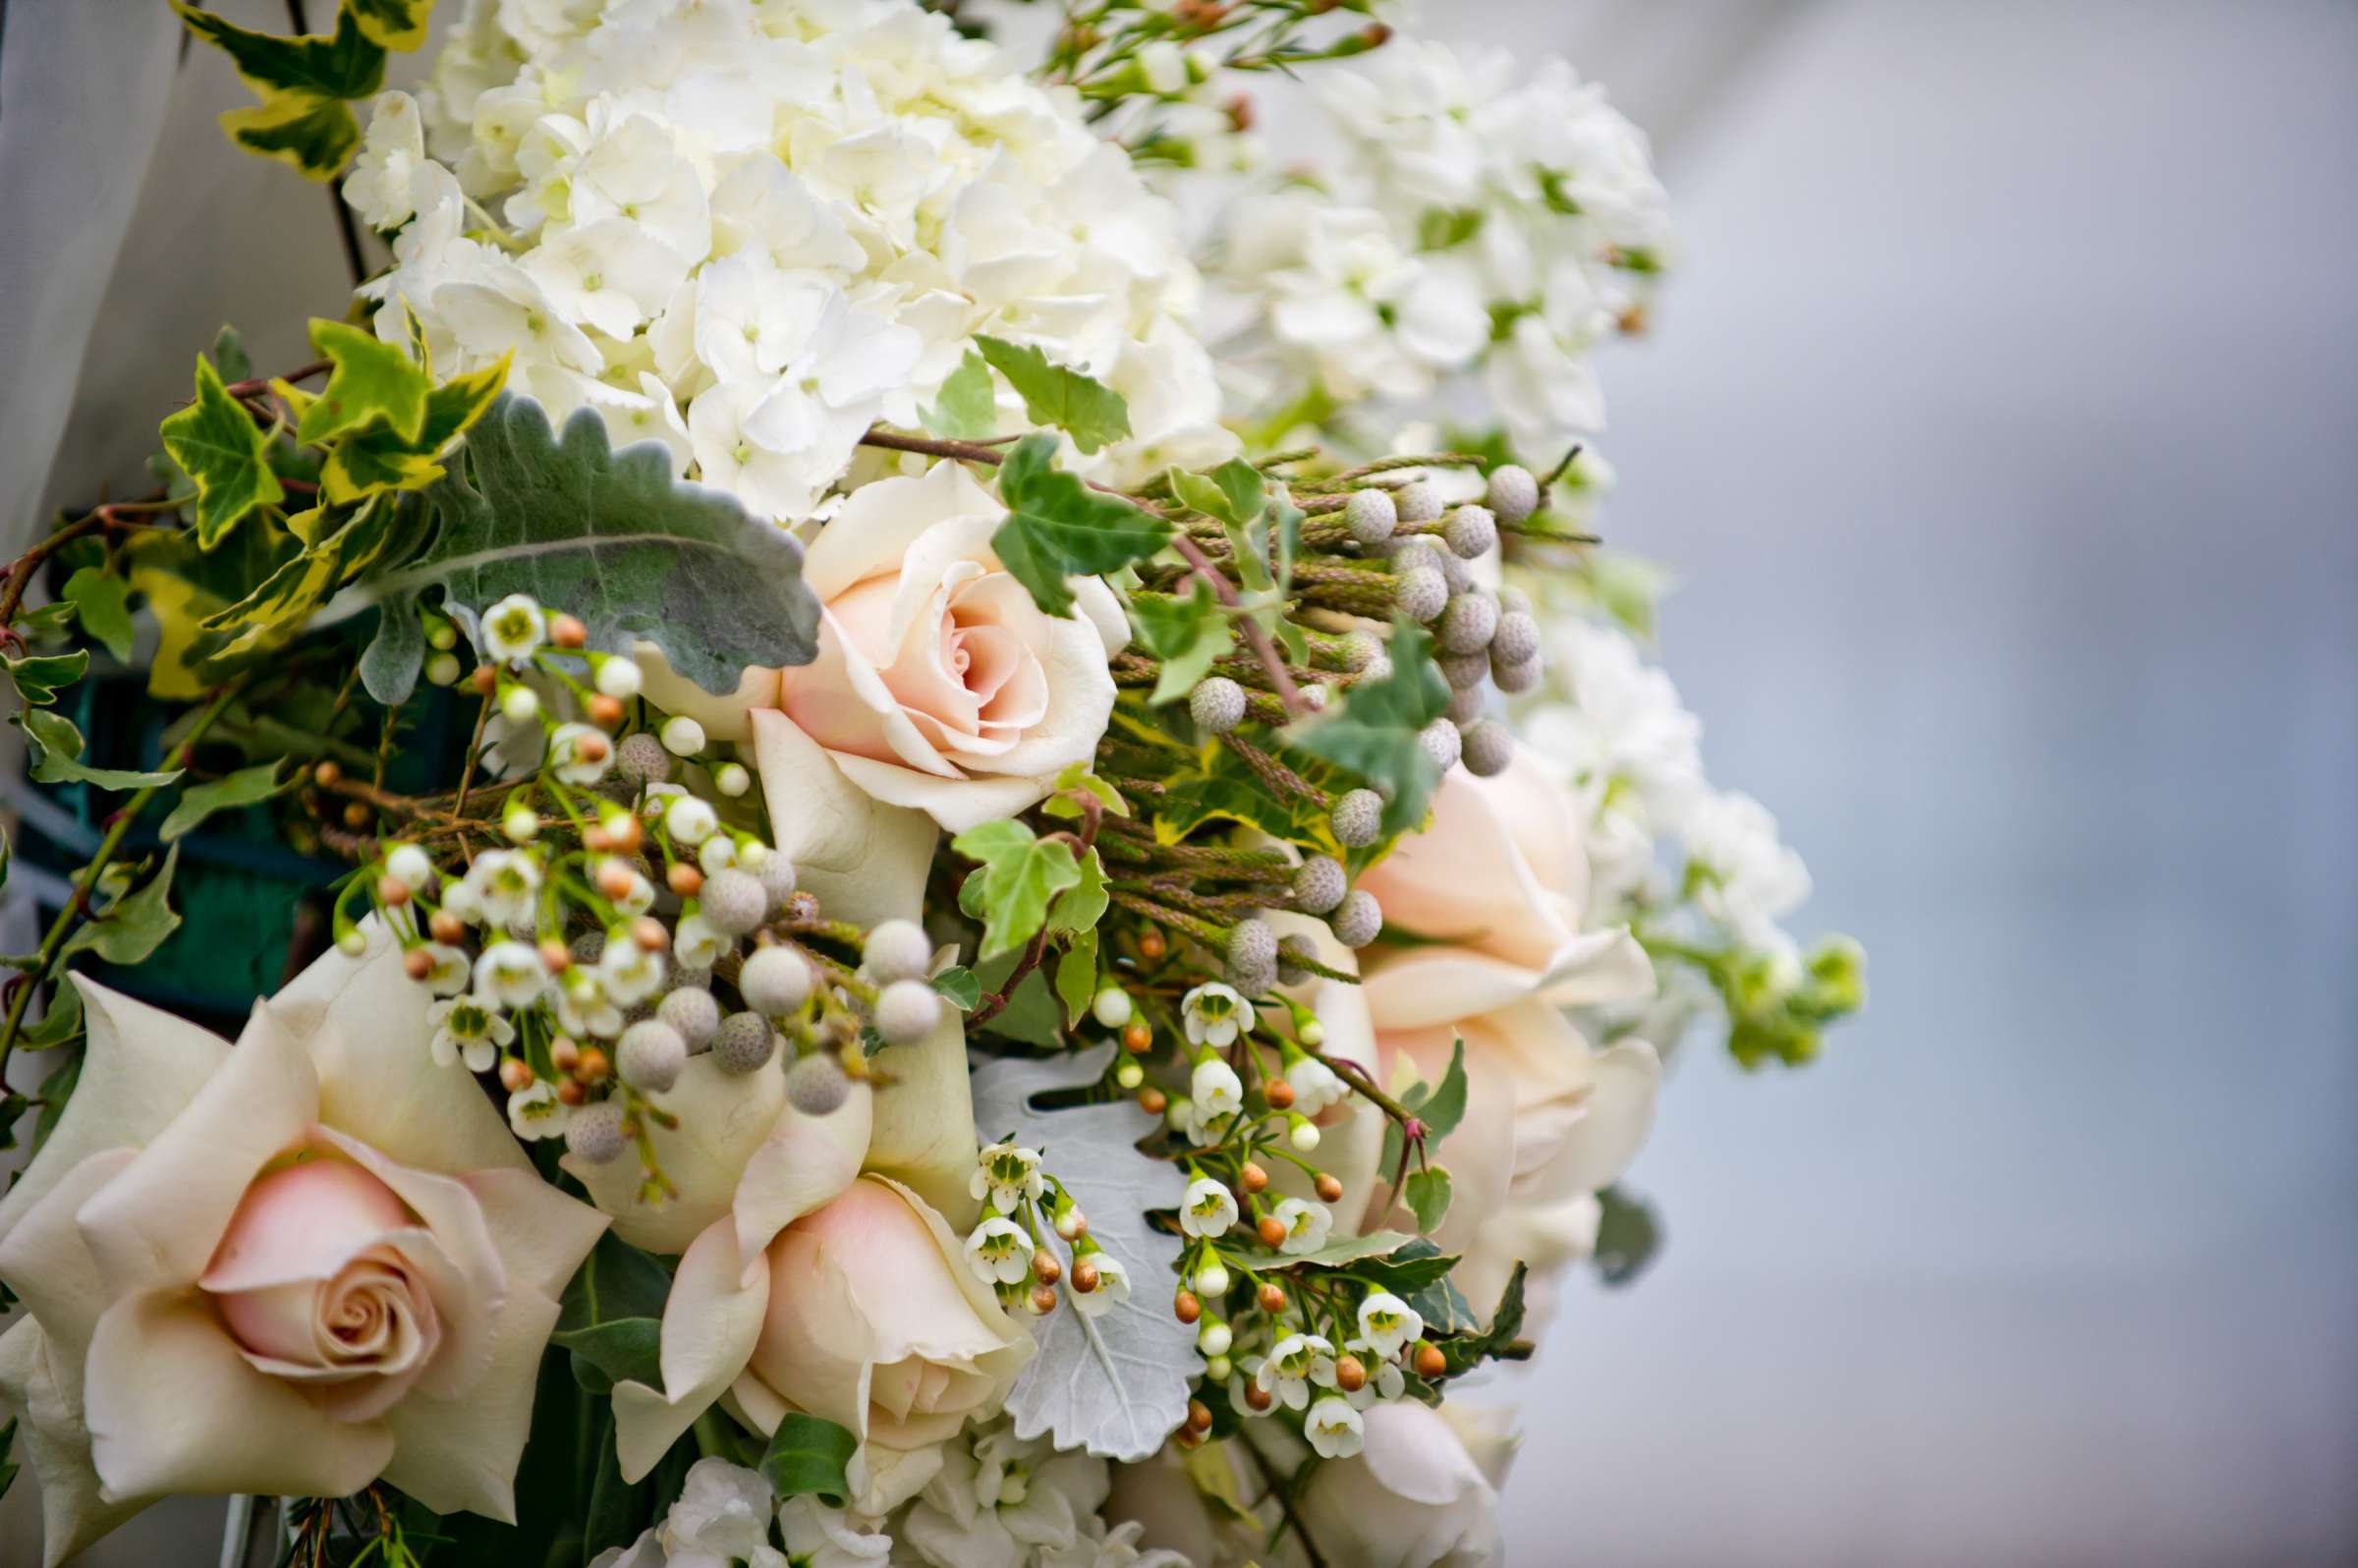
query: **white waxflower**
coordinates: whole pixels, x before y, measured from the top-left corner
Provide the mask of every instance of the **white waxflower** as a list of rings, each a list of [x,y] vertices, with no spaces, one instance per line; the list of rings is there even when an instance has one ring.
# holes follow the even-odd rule
[[[453,996],[466,989],[471,978],[471,965],[468,956],[462,949],[444,944],[428,942],[419,949],[426,954],[429,968],[422,983],[436,996]]]
[[[477,856],[467,873],[463,884],[479,919],[494,926],[503,928],[530,923],[543,881],[537,859],[529,852],[518,850],[488,850]]]
[[[1314,1117],[1347,1097],[1348,1090],[1342,1079],[1320,1060],[1305,1054],[1287,1065],[1284,1077],[1295,1094],[1294,1112],[1307,1117]]]
[[[1196,1065],[1191,1076],[1191,1096],[1200,1120],[1207,1122],[1232,1115],[1243,1107],[1243,1085],[1236,1071],[1216,1055],[1206,1054]]]
[[[970,1235],[966,1248],[970,1267],[983,1283],[1014,1283],[1024,1278],[1031,1266],[1034,1245],[1021,1226],[999,1214],[984,1218]]]
[[[680,966],[689,969],[707,969],[725,952],[735,948],[736,939],[720,931],[700,914],[682,918],[674,931],[673,952]]]
[[[554,1085],[546,1080],[535,1080],[529,1088],[510,1093],[507,1104],[508,1121],[516,1137],[525,1142],[563,1136],[572,1110],[556,1097]]]
[[[592,724],[570,722],[558,726],[551,736],[548,755],[556,777],[562,783],[577,787],[590,787],[601,781],[613,765],[615,749],[610,739]],[[595,755],[588,756],[581,755],[586,751]]]
[[[1001,1214],[1012,1214],[1026,1199],[1039,1201],[1044,1191],[1044,1181],[1039,1171],[1040,1155],[1036,1149],[1004,1143],[984,1147],[978,1154],[979,1167],[970,1178],[970,1196],[987,1201]]]
[[[1333,1223],[1333,1211],[1322,1204],[1297,1198],[1288,1198],[1277,1204],[1271,1213],[1287,1228],[1287,1234],[1280,1246],[1280,1252],[1290,1255],[1312,1254],[1325,1245]]]
[[[1235,1040],[1246,1018],[1244,997],[1232,987],[1222,982],[1208,982],[1192,988],[1182,997],[1182,1016],[1187,1040],[1192,1044],[1223,1048]]]
[[[1097,1286],[1088,1293],[1075,1290],[1071,1293],[1072,1305],[1086,1317],[1096,1317],[1131,1299],[1131,1283],[1125,1266],[1109,1253],[1101,1251],[1088,1256],[1088,1260],[1097,1271]]]
[[[1331,1396],[1321,1399],[1311,1409],[1305,1422],[1305,1436],[1319,1455],[1327,1459],[1350,1458],[1360,1453],[1364,1439],[1364,1423],[1360,1413],[1343,1397]]]
[[[509,1009],[528,1008],[540,999],[550,978],[535,947],[526,942],[509,939],[492,943],[477,958],[475,969],[475,994]]]
[[[1277,1341],[1253,1375],[1257,1386],[1284,1408],[1301,1411],[1309,1404],[1313,1387],[1331,1388],[1335,1386],[1334,1348],[1329,1340],[1315,1334],[1293,1333]]]
[[[616,1038],[626,1027],[625,1014],[608,996],[597,972],[576,966],[554,989],[554,1008],[560,1028],[569,1035],[606,1039]]]
[[[514,1029],[493,1007],[477,996],[460,996],[434,1003],[427,1011],[427,1023],[435,1028],[430,1043],[431,1056],[438,1065],[449,1066],[464,1060],[468,1072],[477,1073],[489,1070],[497,1061],[500,1050],[514,1039]]]
[[[1397,1357],[1405,1347],[1423,1336],[1425,1324],[1421,1315],[1400,1298],[1390,1292],[1376,1291],[1366,1296],[1358,1309],[1357,1319],[1364,1341],[1373,1348],[1378,1357],[1387,1361]]]
[[[596,983],[604,999],[624,1009],[651,997],[660,988],[667,969],[662,955],[644,948],[623,927],[609,933],[597,963]],[[683,957],[682,962],[692,967],[699,967]]]
[[[1238,1221],[1239,1213],[1234,1197],[1226,1186],[1209,1177],[1198,1177],[1187,1187],[1180,1214],[1183,1230],[1190,1237],[1215,1239],[1225,1234]]]

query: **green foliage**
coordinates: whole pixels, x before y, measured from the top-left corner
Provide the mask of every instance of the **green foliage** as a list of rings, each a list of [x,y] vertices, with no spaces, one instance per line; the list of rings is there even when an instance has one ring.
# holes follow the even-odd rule
[[[607,1393],[616,1382],[635,1380],[661,1387],[659,1363],[660,1321],[671,1284],[670,1274],[657,1260],[608,1233],[602,1235],[566,1289],[551,1341],[572,1353],[575,1379],[593,1395]]]
[[[242,808],[266,800],[278,792],[281,761],[269,761],[232,772],[221,779],[186,788],[160,828],[160,836],[167,844],[194,830],[214,812]]]
[[[1015,952],[1041,929],[1055,895],[1082,883],[1082,871],[1070,845],[1062,840],[1039,841],[1029,826],[1013,819],[983,823],[953,838],[950,848],[980,865],[961,889],[960,908],[985,924],[982,959]]]
[[[1429,1234],[1436,1230],[1448,1212],[1453,1195],[1453,1182],[1446,1168],[1436,1164],[1409,1173],[1404,1190],[1407,1203],[1415,1216],[1420,1231]]]
[[[20,1470],[20,1464],[10,1459],[19,1426],[19,1420],[13,1417],[4,1427],[0,1427],[0,1499],[5,1497]]]
[[[1389,1291],[1406,1299],[1435,1283],[1445,1281],[1459,1260],[1456,1255],[1445,1253],[1430,1240],[1420,1236],[1406,1241],[1381,1257],[1351,1263],[1346,1272],[1371,1288]]]
[[[32,779],[42,783],[87,783],[101,789],[119,791],[168,784],[181,776],[181,769],[146,771],[95,768],[81,762],[84,742],[78,728],[67,717],[44,708],[29,708],[9,720],[26,731]]]
[[[1522,1361],[1530,1357],[1532,1346],[1520,1337],[1526,1316],[1525,1297],[1527,1264],[1517,1261],[1490,1316],[1488,1328],[1438,1340],[1447,1365],[1447,1375],[1456,1375],[1489,1360]]]
[[[371,499],[354,510],[296,518],[318,541],[288,561],[243,598],[213,613],[199,624],[204,631],[228,635],[216,656],[229,660],[278,645],[302,631],[309,618],[321,610],[336,591],[381,562],[396,559],[416,548],[427,521],[418,504],[388,497]]]
[[[296,430],[299,440],[318,445],[340,434],[380,423],[405,441],[415,441],[421,433],[433,381],[399,346],[383,342],[372,333],[341,322],[315,318],[310,323],[310,342],[333,366],[324,388],[304,410]]]
[[[344,0],[331,34],[285,36],[244,29],[181,0],[172,2],[194,35],[222,50],[259,104],[222,114],[219,121],[234,143],[255,154],[286,162],[312,180],[329,180],[341,171],[361,140],[361,129],[350,102],[374,95],[383,85],[387,50],[410,50],[422,43],[432,0]]]
[[[133,654],[134,629],[129,606],[131,588],[127,578],[109,573],[101,567],[80,567],[62,588],[61,598],[74,605],[83,629],[119,662],[128,662]]]
[[[931,977],[930,984],[945,1000],[962,1012],[972,1012],[979,1003],[982,995],[981,983],[973,972],[963,966],[951,966]]]
[[[787,532],[750,515],[727,494],[674,480],[666,454],[648,444],[612,452],[604,425],[591,410],[576,411],[559,437],[536,402],[509,395],[496,404],[466,439],[469,476],[454,470],[428,491],[440,528],[421,555],[364,584],[351,608],[373,602],[382,610],[380,630],[414,614],[419,593],[441,587],[449,614],[478,643],[478,614],[508,593],[527,592],[548,609],[574,614],[588,626],[590,647],[621,653],[642,637],[659,645],[674,670],[708,692],[734,692],[745,667],[808,663],[816,649],[818,605],[801,576],[802,548]],[[371,696],[388,702],[416,677],[416,662],[377,659],[369,664]]]
[[[995,388],[988,364],[971,349],[964,357],[958,369],[944,380],[936,404],[922,412],[922,420],[927,430],[939,437],[956,440],[985,440],[996,433]]]
[[[1260,472],[1242,459],[1235,457],[1207,475],[1198,475],[1174,468],[1167,476],[1174,494],[1183,504],[1223,524],[1241,528],[1259,518],[1266,507],[1265,481]]]
[[[782,1418],[757,1467],[782,1500],[809,1493],[830,1508],[844,1508],[850,1489],[846,1472],[859,1443],[856,1435],[836,1423],[799,1412],[791,1412]]]
[[[45,706],[54,702],[60,691],[80,680],[87,670],[89,655],[86,650],[77,649],[67,653],[0,659],[21,700],[27,704]]]
[[[1039,608],[1052,615],[1070,615],[1075,601],[1064,580],[1070,576],[1104,574],[1153,554],[1170,538],[1171,525],[1124,500],[1091,490],[1080,478],[1052,468],[1053,439],[1035,433],[1013,448],[998,470],[998,489],[1010,515],[993,533],[991,545],[1005,568],[1025,586]]]
[[[1057,998],[1063,1005],[1067,1029],[1077,1027],[1090,1006],[1097,988],[1098,938],[1095,928],[1080,933],[1059,957],[1055,967],[1054,984]]]
[[[1423,1148],[1431,1150],[1455,1129],[1464,1116],[1469,1086],[1464,1065],[1463,1037],[1453,1040],[1452,1057],[1438,1085],[1423,1082],[1413,1084],[1400,1093],[1398,1102],[1425,1125]],[[1403,1149],[1403,1134],[1399,1123],[1387,1121],[1378,1170],[1397,1170]]]
[[[26,1028],[20,1036],[20,1048],[38,1050],[58,1048],[80,1037],[84,1031],[84,1007],[80,989],[70,982],[62,981],[56,985],[39,1022]]]
[[[169,907],[169,896],[177,866],[177,844],[167,854],[161,868],[145,883],[93,912],[90,920],[79,928],[61,951],[60,962],[76,953],[88,950],[107,963],[128,968],[142,962],[183,924],[181,916]]]
[[[255,507],[279,503],[285,494],[268,459],[268,437],[242,403],[229,396],[211,362],[199,356],[195,374],[196,401],[162,420],[159,430],[166,452],[190,477],[196,491],[194,518],[200,547],[211,549],[231,528]]]
[[[1662,1226],[1652,1204],[1615,1185],[1597,1194],[1602,1211],[1593,1257],[1601,1282],[1609,1286],[1627,1285],[1647,1268],[1658,1253],[1663,1239]]]
[[[1214,661],[1234,650],[1235,629],[1215,600],[1208,586],[1197,578],[1190,597],[1140,592],[1132,597],[1128,610],[1142,648],[1162,661],[1162,669],[1148,700],[1159,706],[1187,696],[1209,671]]]
[[[1389,674],[1376,681],[1353,685],[1340,706],[1295,723],[1283,733],[1288,743],[1342,767],[1387,795],[1382,826],[1387,835],[1409,830],[1422,820],[1440,773],[1418,742],[1418,732],[1445,712],[1450,691],[1430,653],[1431,639],[1422,629],[1403,622],[1396,626],[1386,647],[1394,664]]]
[[[976,346],[984,361],[1003,375],[1025,403],[1027,414],[1034,422],[1065,429],[1081,452],[1089,455],[1131,434],[1125,401],[1118,394],[1085,374],[1051,364],[1040,350],[988,336],[977,336]]]
[[[415,433],[406,437],[388,422],[361,428],[335,443],[328,453],[321,475],[324,499],[333,503],[347,503],[384,491],[421,489],[446,474],[440,459],[450,444],[481,419],[495,403],[504,382],[512,357],[505,356],[496,364],[431,387],[425,397],[422,418]]]

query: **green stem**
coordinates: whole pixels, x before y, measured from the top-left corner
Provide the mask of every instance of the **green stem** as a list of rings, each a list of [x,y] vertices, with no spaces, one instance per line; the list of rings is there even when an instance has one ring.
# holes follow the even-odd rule
[[[51,975],[79,915],[85,912],[99,879],[119,850],[133,822],[168,784],[142,787],[118,812],[73,894],[61,910],[38,950],[35,966],[11,998],[4,1023],[0,1023],[0,1092],[4,1092],[7,1061],[17,1042],[31,998]],[[221,688],[180,744],[185,758],[231,700],[240,683],[236,682]]]

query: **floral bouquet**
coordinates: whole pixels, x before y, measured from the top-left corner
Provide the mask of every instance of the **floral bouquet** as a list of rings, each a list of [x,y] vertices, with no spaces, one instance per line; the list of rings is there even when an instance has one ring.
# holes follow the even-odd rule
[[[1458,1386],[1531,1354],[1568,1263],[1629,1279],[1658,1229],[1620,1179],[1650,1129],[1665,1058],[1700,1034],[1751,1064],[1804,1062],[1863,992],[1856,946],[1780,930],[1809,881],[1760,805],[1705,783],[1695,721],[1645,654],[1659,573],[1599,547],[1594,344],[1640,328],[1672,244],[1643,138],[1558,62],[1529,74],[1393,34],[1376,0],[1068,0],[1059,15],[902,0],[472,0],[413,93],[383,90],[390,59],[424,48],[429,0],[344,0],[327,33],[272,37],[178,7],[254,91],[229,138],[324,181],[390,257],[310,327],[316,362],[260,374],[226,331],[160,425],[155,493],[65,519],[7,571],[0,607],[28,780],[19,845],[49,917],[36,952],[8,959],[0,1136],[33,1150],[0,1204],[0,1385],[55,1564],[167,1494],[230,1495],[230,1556],[268,1534],[283,1563],[1017,1567],[1493,1562],[1510,1426]],[[1267,165],[1260,114],[1318,159]]]

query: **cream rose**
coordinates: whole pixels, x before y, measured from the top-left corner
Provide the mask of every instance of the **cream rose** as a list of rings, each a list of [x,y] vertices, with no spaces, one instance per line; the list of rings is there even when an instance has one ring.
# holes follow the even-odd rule
[[[1594,1195],[1625,1170],[1651,1126],[1660,1067],[1653,1046],[1635,1039],[1595,1050],[1562,1011],[1567,1006],[1640,999],[1653,991],[1652,966],[1625,927],[1584,930],[1587,856],[1566,797],[1520,754],[1505,772],[1488,779],[1453,769],[1436,793],[1432,823],[1361,878],[1393,921],[1433,942],[1363,955],[1366,980],[1354,992],[1331,986],[1319,1005],[1334,1052],[1371,1067],[1379,1083],[1439,1082],[1458,1039],[1464,1043],[1468,1088],[1467,1111],[1435,1155],[1453,1174],[1453,1203],[1433,1240],[1465,1258],[1456,1282],[1487,1313],[1518,1260],[1540,1274],[1592,1247],[1599,1210]],[[1368,1228],[1414,1228],[1406,1209],[1383,1211],[1389,1177],[1365,1160],[1344,1160],[1345,1207]],[[1379,1114],[1354,1099],[1350,1139],[1337,1152],[1364,1151]]]
[[[994,1414],[1035,1346],[962,1261],[962,1242],[925,1201],[897,1182],[871,1174],[848,1181],[752,1252],[740,1252],[736,1227],[715,1224],[685,1255],[665,1308],[660,1350],[665,1391],[626,1382],[615,1390],[619,1453],[626,1480],[643,1476],[714,1396],[754,1429],[770,1432],[791,1410],[824,1417],[855,1432],[862,1444],[852,1479],[861,1512],[881,1514],[917,1492],[941,1466],[940,1444],[972,1418]],[[804,1161],[808,1195],[822,1191],[843,1168],[816,1156]]]
[[[433,1508],[514,1519],[513,1476],[528,1429],[538,1364],[565,1284],[606,1220],[540,1181],[475,1082],[431,1062],[426,990],[406,980],[392,939],[379,930],[361,960],[330,954],[255,1013],[234,1048],[203,1030],[78,978],[88,1022],[88,1053],[78,1091],[50,1140],[0,1206],[0,1275],[24,1298],[28,1316],[0,1339],[0,1390],[26,1414],[27,1450],[42,1487],[49,1562],[54,1564],[166,1493],[347,1494],[381,1477]]]

